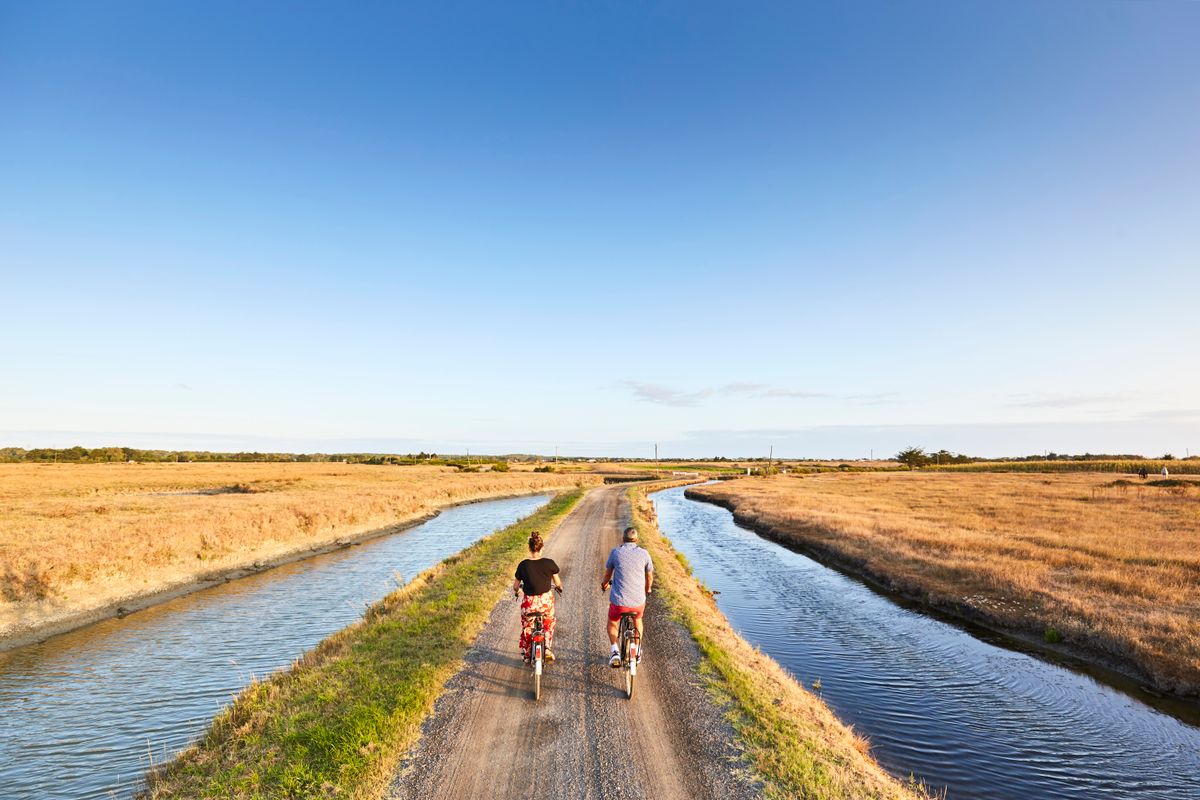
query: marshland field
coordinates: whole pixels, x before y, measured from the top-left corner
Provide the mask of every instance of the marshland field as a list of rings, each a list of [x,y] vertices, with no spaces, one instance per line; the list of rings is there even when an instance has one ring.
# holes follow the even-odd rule
[[[1135,672],[1161,690],[1187,695],[1200,693],[1200,480],[1089,473],[1036,474],[903,472],[791,475],[738,480],[691,489],[688,495],[731,507],[738,521],[909,595],[975,620],[1074,648]]]
[[[457,472],[450,467],[401,467],[330,463],[187,463],[113,464],[0,464],[0,641],[16,642],[30,632],[135,602],[155,593],[188,588],[235,570],[262,568],[282,560],[344,544],[378,530],[413,522],[454,503],[561,489],[598,481],[588,476],[524,472]]]

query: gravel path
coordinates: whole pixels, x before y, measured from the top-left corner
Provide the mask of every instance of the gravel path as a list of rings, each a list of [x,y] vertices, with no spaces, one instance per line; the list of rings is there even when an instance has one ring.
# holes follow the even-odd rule
[[[438,798],[548,798],[656,798],[748,798],[760,796],[757,787],[745,778],[729,725],[701,687],[695,669],[699,655],[690,637],[652,596],[646,614],[645,652],[632,701],[624,697],[621,671],[609,668],[605,615],[608,597],[598,589],[608,551],[619,543],[621,529],[628,523],[629,510],[622,486],[591,491],[548,541],[545,554],[559,563],[566,591],[558,600],[555,651],[558,658],[544,673],[541,702],[532,701],[530,671],[522,665],[516,646],[520,612],[510,596],[498,602],[487,625],[425,725],[421,741],[401,766],[387,796],[395,800]]]

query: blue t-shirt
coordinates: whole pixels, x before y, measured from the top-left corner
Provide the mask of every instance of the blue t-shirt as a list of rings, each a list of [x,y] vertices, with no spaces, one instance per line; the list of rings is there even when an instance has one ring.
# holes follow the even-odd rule
[[[650,553],[633,542],[626,542],[611,551],[605,568],[614,570],[610,595],[610,603],[617,606],[628,607],[638,607],[646,603],[645,576],[654,572]]]

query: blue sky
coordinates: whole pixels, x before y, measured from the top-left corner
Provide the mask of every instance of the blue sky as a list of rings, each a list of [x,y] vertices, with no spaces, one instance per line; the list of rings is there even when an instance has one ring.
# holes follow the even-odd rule
[[[863,457],[913,444],[987,455],[1062,451],[1200,452],[1200,365],[1195,346],[1200,254],[1200,2],[1107,0],[777,3],[258,4],[0,3],[0,445],[113,444],[220,449],[507,451],[629,455],[740,455]]]

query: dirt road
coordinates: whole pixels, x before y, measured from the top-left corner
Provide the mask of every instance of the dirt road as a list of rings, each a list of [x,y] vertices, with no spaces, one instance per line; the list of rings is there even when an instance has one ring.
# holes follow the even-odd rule
[[[452,680],[425,727],[420,744],[402,766],[390,789],[389,798],[486,798],[496,800],[538,798],[656,798],[750,798],[759,793],[742,775],[730,728],[700,686],[694,670],[698,655],[692,640],[652,596],[647,608],[645,648],[634,699],[625,699],[620,671],[607,666],[609,647],[605,629],[607,597],[598,587],[607,553],[620,542],[620,532],[630,517],[622,487],[607,487],[590,492],[548,541],[545,554],[560,565],[566,592],[557,602],[556,661],[545,670],[541,702],[531,699],[531,677],[518,652],[519,610],[511,595],[500,601],[467,659],[466,667]]]

